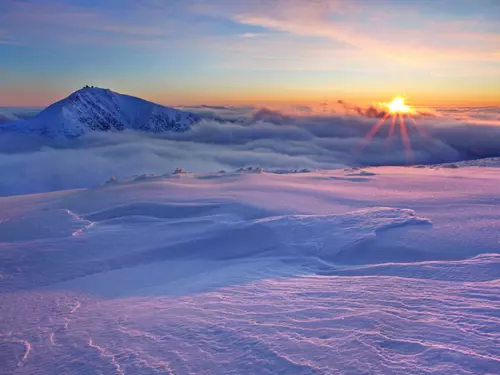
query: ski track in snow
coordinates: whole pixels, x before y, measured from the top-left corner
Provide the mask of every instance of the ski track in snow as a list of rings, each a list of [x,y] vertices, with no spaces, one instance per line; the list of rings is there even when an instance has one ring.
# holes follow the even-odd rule
[[[448,169],[441,171],[409,168],[378,168],[356,175],[370,177],[369,181],[342,180],[343,172],[312,172],[305,175],[241,175],[223,179],[184,175],[176,179],[152,178],[139,182],[119,181],[110,186],[76,192],[63,197],[43,195],[0,200],[0,275],[0,340],[0,374],[159,374],[437,374],[441,375],[498,374],[500,367],[500,250],[498,240],[500,223],[496,200],[500,176],[485,169]],[[450,190],[458,178],[463,182],[459,190]],[[481,185],[473,179],[478,172]],[[429,177],[437,187],[430,189]]]

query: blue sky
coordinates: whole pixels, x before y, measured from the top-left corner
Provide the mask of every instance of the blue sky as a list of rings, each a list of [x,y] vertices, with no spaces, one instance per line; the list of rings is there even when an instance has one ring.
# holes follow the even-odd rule
[[[382,100],[394,95],[404,95],[416,101],[433,103],[490,104],[500,99],[500,2],[495,0],[253,0],[106,0],[3,0],[0,4],[0,105],[46,105],[86,84],[106,87],[166,104],[286,102],[307,102],[341,98],[360,102]]]

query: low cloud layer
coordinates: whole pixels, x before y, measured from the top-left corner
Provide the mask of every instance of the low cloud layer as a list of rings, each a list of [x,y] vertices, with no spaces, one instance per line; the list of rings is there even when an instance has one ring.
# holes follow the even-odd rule
[[[0,107],[0,124],[18,120],[28,119],[33,117],[40,112],[41,108],[31,107]]]
[[[264,109],[201,106],[188,108],[204,115],[205,119],[187,132],[156,134],[130,132],[116,133],[92,133],[75,140],[46,140],[33,136],[9,134],[0,135],[0,196],[39,192],[99,185],[113,175],[119,177],[145,173],[161,174],[171,172],[179,167],[191,172],[212,172],[220,170],[232,170],[247,166],[258,166],[268,169],[327,169],[366,165],[404,165],[410,163],[398,128],[391,141],[387,141],[390,119],[363,149],[365,136],[376,123],[378,118],[338,113],[313,113],[308,107],[297,107],[294,111],[283,112]],[[498,118],[499,108],[447,109],[445,115],[420,116],[417,120],[425,135],[421,134],[411,122],[407,122],[413,151],[413,163],[439,163],[493,156],[500,156],[500,128]]]

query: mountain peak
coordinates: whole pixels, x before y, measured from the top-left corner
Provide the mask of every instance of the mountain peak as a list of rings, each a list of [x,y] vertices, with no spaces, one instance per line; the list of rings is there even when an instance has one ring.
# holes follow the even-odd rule
[[[112,93],[119,94],[107,88],[103,88],[94,86],[89,86],[87,85],[75,91],[68,96],[67,99],[72,98],[76,98],[83,94],[90,94],[88,93],[94,94],[98,94],[103,95]],[[124,94],[120,94],[118,95],[122,95]]]
[[[30,120],[9,123],[9,130],[15,130],[25,132],[33,132],[52,137],[63,137],[74,138],[92,131],[122,131],[126,129],[155,132],[172,131],[184,131],[200,119],[194,114],[163,106],[135,97],[117,93],[107,89],[90,86],[86,86],[70,94],[67,98],[51,105]]]
[[[95,86],[91,86],[87,85],[76,91],[73,93],[76,93],[82,91],[113,91],[108,88],[106,88]]]

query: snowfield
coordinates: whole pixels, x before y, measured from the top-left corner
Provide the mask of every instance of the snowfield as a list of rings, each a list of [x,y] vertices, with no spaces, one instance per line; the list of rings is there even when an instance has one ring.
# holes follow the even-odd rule
[[[500,374],[500,175],[497,160],[430,167],[384,167],[355,170],[313,171],[270,173],[253,168],[229,173],[144,175],[111,180],[96,188],[0,198],[0,374],[296,374]]]

